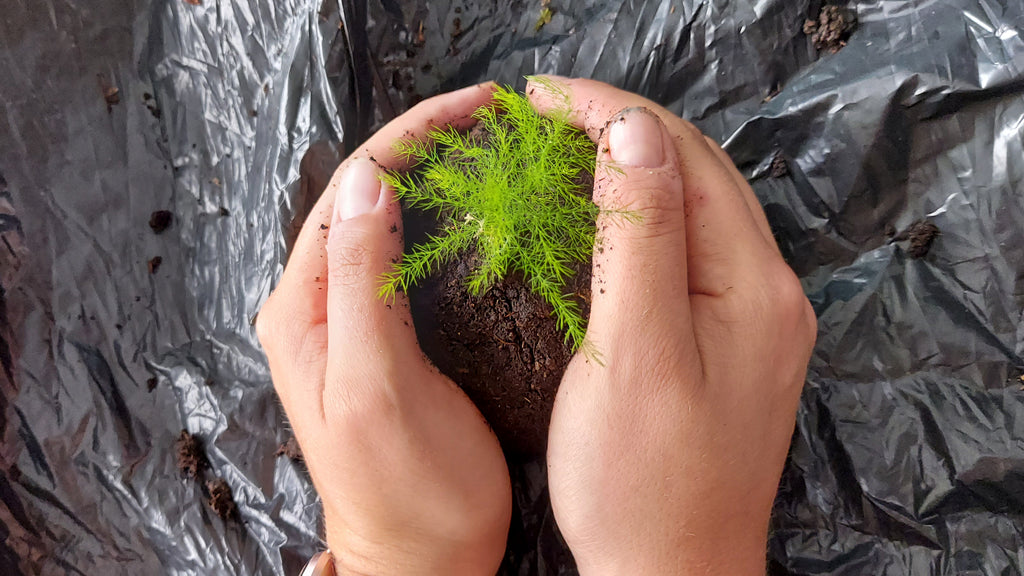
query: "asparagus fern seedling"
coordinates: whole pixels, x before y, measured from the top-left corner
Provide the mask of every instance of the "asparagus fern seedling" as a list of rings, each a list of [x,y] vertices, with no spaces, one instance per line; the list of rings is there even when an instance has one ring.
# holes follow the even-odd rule
[[[384,178],[407,207],[434,212],[441,223],[440,232],[408,250],[391,271],[385,274],[379,296],[392,299],[397,291],[406,291],[464,252],[476,250],[476,266],[466,278],[469,294],[478,295],[511,273],[520,273],[529,287],[550,305],[557,325],[575,351],[583,344],[587,324],[576,301],[566,287],[574,273],[573,264],[589,261],[594,245],[597,210],[581,181],[592,180],[597,149],[587,135],[567,122],[568,110],[542,118],[524,96],[504,87],[495,91],[492,103],[475,111],[474,116],[485,137],[460,132],[451,127],[431,129],[424,140],[401,140],[396,145],[397,153],[414,167],[410,172],[388,172]]]

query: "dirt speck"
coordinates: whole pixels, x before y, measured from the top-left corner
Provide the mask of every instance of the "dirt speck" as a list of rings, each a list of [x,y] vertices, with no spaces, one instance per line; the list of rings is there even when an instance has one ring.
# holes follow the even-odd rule
[[[769,173],[771,177],[777,179],[789,176],[790,172],[787,162],[781,151],[777,151],[774,155],[771,161]]]
[[[147,268],[150,275],[155,274],[158,270],[162,263],[162,257],[156,256],[147,261]]]
[[[108,106],[108,112],[112,110],[112,107],[120,103],[120,97],[118,88],[113,86],[106,89],[104,96],[105,100]]]
[[[413,45],[418,47],[424,45],[426,40],[424,30],[424,24],[422,20],[420,20],[417,33],[413,41]]]
[[[910,243],[908,250],[908,254],[915,259],[924,258],[928,254],[935,239],[940,233],[939,228],[929,220],[925,219],[916,222],[910,226],[906,233],[907,238]]]
[[[148,392],[153,392],[156,388],[158,384],[158,380],[156,377],[152,377],[147,380],[147,388]]]
[[[233,497],[232,490],[226,481],[221,477],[212,481],[207,482],[206,486],[210,493],[209,500],[209,505],[222,520],[236,519],[238,515],[238,509]]]
[[[833,5],[827,5],[822,8],[817,18],[806,20],[803,27],[804,34],[809,36],[817,50],[835,53],[845,47],[848,40],[857,26],[857,19],[854,11],[845,7]]]
[[[202,471],[207,468],[209,465],[203,444],[199,438],[191,434],[186,430],[182,430],[175,445],[177,457],[177,466],[180,471],[192,479],[198,478]],[[153,387],[155,387],[156,378],[151,378],[150,382]]]
[[[296,438],[293,436],[283,443],[279,445],[275,453],[275,457],[284,456],[295,462],[303,462],[304,460],[303,454]]]
[[[118,87],[108,78],[106,74],[101,73],[97,75],[97,79],[101,93],[104,99],[107,108],[108,114],[111,113],[114,106],[120,104],[120,92]]]
[[[167,230],[171,225],[173,221],[173,213],[167,210],[159,210],[152,213],[149,220],[149,225],[155,234],[160,234]]]

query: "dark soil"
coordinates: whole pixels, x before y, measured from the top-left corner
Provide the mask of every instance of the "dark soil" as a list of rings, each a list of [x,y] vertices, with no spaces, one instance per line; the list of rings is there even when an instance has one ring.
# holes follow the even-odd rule
[[[207,482],[206,486],[209,492],[209,504],[216,514],[223,520],[236,519],[238,515],[238,509],[233,497],[231,489],[227,482],[223,478],[219,478],[212,481]]]
[[[783,178],[789,175],[790,171],[786,160],[781,152],[776,152],[772,159],[770,166],[770,176],[776,179]]]
[[[207,458],[203,445],[200,439],[195,436],[190,434],[187,430],[182,430],[176,443],[177,463],[178,469],[189,477],[193,479],[197,478],[204,469],[208,468],[209,464]]]
[[[304,462],[304,457],[300,447],[295,437],[291,437],[285,442],[279,445],[274,457],[285,456],[295,462]]]
[[[844,7],[833,5],[822,6],[821,11],[816,19],[809,19],[805,21],[803,28],[804,33],[810,37],[816,49],[820,51],[828,51],[834,54],[847,45],[847,41],[857,26],[857,19],[854,11]]]
[[[555,394],[572,352],[551,316],[551,307],[530,290],[520,277],[510,277],[496,284],[480,297],[469,295],[464,280],[472,268],[473,255],[468,255],[410,294],[415,325],[423,350],[441,371],[455,381],[476,405],[492,427],[507,453],[515,457],[533,457],[545,453],[548,426]],[[581,266],[570,289],[578,294],[585,313],[589,313],[590,287],[590,269],[588,263]]]
[[[150,393],[151,392],[155,390],[158,384],[158,380],[156,377],[152,377],[147,380],[147,389]]]
[[[162,257],[158,256],[155,256],[147,262],[147,267],[150,274],[155,274],[158,270],[162,262]]]
[[[906,237],[911,242],[907,251],[912,258],[917,259],[923,258],[928,254],[935,239],[940,233],[939,229],[935,224],[928,220],[920,220],[911,225],[906,233]]]
[[[149,220],[149,225],[155,234],[161,234],[170,227],[173,221],[173,213],[166,210],[153,211]]]

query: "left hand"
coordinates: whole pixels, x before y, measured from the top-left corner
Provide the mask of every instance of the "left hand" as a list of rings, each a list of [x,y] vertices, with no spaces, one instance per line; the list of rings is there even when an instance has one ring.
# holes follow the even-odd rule
[[[407,300],[401,293],[393,304],[377,297],[381,276],[402,252],[401,213],[390,189],[380,182],[378,165],[391,169],[404,167],[391,151],[395,140],[422,137],[434,124],[466,129],[472,125],[471,112],[489,102],[494,84],[483,84],[426,100],[386,126],[341,165],[302,229],[280,283],[259,314],[256,330],[268,357],[274,383],[301,446],[314,483],[323,501],[327,540],[340,574],[494,575],[503,556],[511,512],[510,481],[502,450],[487,423],[461,389],[430,365],[418,347]]]

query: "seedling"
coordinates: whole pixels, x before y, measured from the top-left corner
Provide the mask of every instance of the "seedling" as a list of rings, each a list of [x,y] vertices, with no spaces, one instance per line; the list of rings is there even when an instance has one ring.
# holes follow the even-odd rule
[[[400,140],[396,145],[397,153],[413,167],[409,172],[388,172],[384,178],[405,206],[435,213],[441,230],[406,252],[402,260],[384,275],[380,296],[388,300],[414,286],[462,254],[475,252],[474,267],[466,279],[468,293],[479,296],[497,281],[513,273],[520,273],[530,289],[550,304],[555,322],[575,351],[583,345],[587,325],[578,303],[566,290],[576,265],[590,260],[595,238],[595,221],[599,211],[590,198],[588,183],[592,182],[597,150],[587,135],[567,122],[569,107],[546,118],[537,114],[524,96],[504,87],[495,91],[492,103],[475,111],[478,129],[464,134],[450,127],[432,129],[423,140]]]

